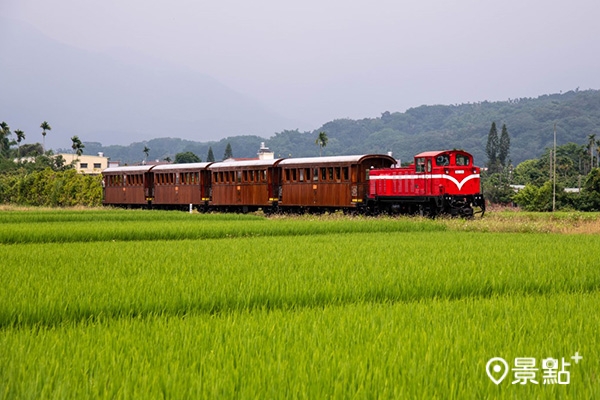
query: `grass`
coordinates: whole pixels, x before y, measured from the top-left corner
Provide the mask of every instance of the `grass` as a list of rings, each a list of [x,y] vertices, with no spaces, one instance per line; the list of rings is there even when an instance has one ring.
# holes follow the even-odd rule
[[[564,228],[597,223],[597,216],[500,213],[476,221],[379,218],[350,218],[334,215],[266,219],[256,215],[225,215],[103,210],[5,210],[0,213],[0,354],[0,399],[19,398],[438,398],[594,398],[600,396],[597,328],[600,278],[594,251],[600,243],[599,236],[542,232],[573,232]],[[491,357],[503,357],[511,363],[515,357],[570,358],[577,350],[584,358],[582,363],[570,365],[571,385],[513,385],[507,380],[497,387],[486,377],[485,364]]]

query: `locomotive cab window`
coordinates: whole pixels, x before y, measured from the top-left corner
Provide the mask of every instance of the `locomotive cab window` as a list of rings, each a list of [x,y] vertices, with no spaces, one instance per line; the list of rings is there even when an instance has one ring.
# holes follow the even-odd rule
[[[425,171],[425,159],[424,157],[422,158],[417,158],[416,161],[416,172],[419,173],[424,173]]]
[[[436,158],[436,166],[447,166],[450,164],[450,160],[448,155],[446,154],[442,154],[444,155],[438,155]]]
[[[468,156],[460,154],[457,154],[456,157],[456,165],[459,166],[469,166],[470,164],[470,159]]]

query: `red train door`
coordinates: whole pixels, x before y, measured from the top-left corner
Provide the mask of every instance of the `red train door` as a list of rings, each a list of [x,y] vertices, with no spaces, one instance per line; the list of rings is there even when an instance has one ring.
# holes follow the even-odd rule
[[[415,163],[416,172],[414,193],[418,196],[425,194],[426,176],[425,178],[426,168],[426,160],[424,157],[416,158]]]
[[[431,195],[432,193],[432,181],[433,183],[432,174],[432,159],[427,157],[426,162],[425,170],[424,183],[424,194],[427,195]]]

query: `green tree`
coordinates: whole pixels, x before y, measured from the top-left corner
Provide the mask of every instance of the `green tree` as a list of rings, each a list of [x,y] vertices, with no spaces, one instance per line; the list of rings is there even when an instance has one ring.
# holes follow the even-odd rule
[[[17,137],[17,142],[18,146],[17,155],[20,160],[21,155],[20,154],[21,147],[20,144],[25,138],[25,133],[21,130],[17,129],[16,131],[15,129],[15,134]]]
[[[594,151],[595,139],[596,135],[594,134],[589,134],[588,137],[588,143],[587,147],[590,154],[590,172],[594,165],[593,159],[594,161]]]
[[[192,152],[187,152],[177,153],[175,156],[175,163],[181,164],[182,163],[194,163],[201,162],[201,160],[197,155]]]
[[[48,130],[49,131],[52,129],[50,125],[49,125],[47,121],[43,121],[40,126],[41,129],[42,127],[43,142],[42,146],[43,148],[44,153],[45,151],[45,138]]]
[[[497,172],[498,152],[498,144],[499,140],[498,138],[498,134],[495,122],[492,123],[488,136],[486,147],[486,153],[488,157],[488,171],[490,174]]]
[[[327,134],[323,131],[320,131],[318,136],[315,142],[319,147],[320,153],[320,157],[322,154],[322,148],[326,146],[327,146],[328,140]]]
[[[7,157],[9,153],[10,143],[8,137],[11,133],[10,128],[7,123],[3,121],[0,125],[0,155],[4,157]]]
[[[75,153],[79,158],[83,153],[83,148],[85,148],[85,146],[81,141],[77,135],[76,135],[71,138],[72,142],[72,147],[74,155]]]
[[[42,145],[38,142],[39,143],[29,144],[24,144],[21,148],[21,156],[24,157],[35,157],[39,156],[43,154],[43,149]]]
[[[145,164],[149,155],[150,149],[151,148],[149,148],[145,145],[143,149],[143,152],[145,156],[144,160],[144,164]]]
[[[547,181],[539,188],[532,185],[526,185],[526,187],[513,196],[513,200],[527,211],[541,211],[548,212],[553,210],[553,182]],[[572,209],[576,200],[570,195],[564,191],[564,187],[559,183],[556,184],[556,209]]]
[[[594,168],[587,176],[581,192],[581,196],[578,200],[578,209],[585,211],[600,211],[600,168]]]
[[[224,153],[223,160],[226,160],[230,158],[233,158],[233,154],[231,144],[228,142]]]
[[[498,161],[502,167],[507,167],[506,163],[510,152],[510,138],[507,129],[506,124],[503,124],[501,133],[498,145]]]
[[[209,147],[207,157],[207,162],[215,162],[215,158],[213,152],[212,147]]]

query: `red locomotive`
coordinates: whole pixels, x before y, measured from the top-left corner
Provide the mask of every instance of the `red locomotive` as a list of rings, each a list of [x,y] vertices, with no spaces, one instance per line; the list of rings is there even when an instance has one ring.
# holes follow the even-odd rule
[[[395,159],[388,155],[374,155],[254,160],[207,163],[108,168],[104,172],[104,205],[157,208],[186,208],[192,205],[202,211],[229,211],[246,212],[261,209],[267,213],[282,211],[313,212],[341,210],[348,212],[376,214],[381,212],[394,213],[417,213],[429,215],[446,214],[470,217],[474,214],[473,207],[478,207],[483,215],[485,204],[480,188],[480,168],[473,165],[473,157],[463,150],[426,152],[416,155],[413,164],[407,167],[397,167]]]
[[[480,189],[480,168],[473,165],[473,158],[468,152],[457,150],[450,151],[433,151],[421,153],[415,156],[414,163],[407,167],[379,169],[372,170],[369,177],[370,187],[368,199],[371,207],[377,210],[382,210],[412,213],[418,212],[422,214],[434,215],[443,213],[468,217],[473,216],[473,206],[478,207],[483,215],[485,209],[485,202]]]

